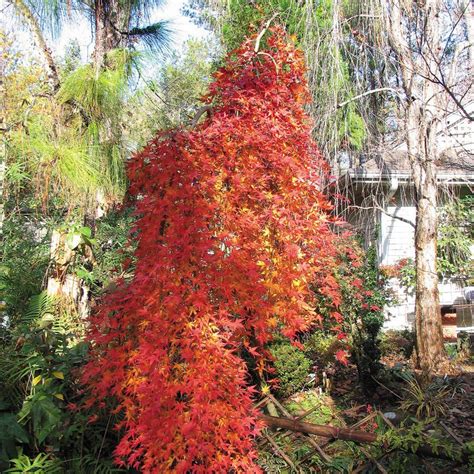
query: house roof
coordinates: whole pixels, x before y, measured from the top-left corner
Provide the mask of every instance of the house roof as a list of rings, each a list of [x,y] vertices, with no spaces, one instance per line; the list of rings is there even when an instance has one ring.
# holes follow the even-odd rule
[[[402,149],[398,149],[380,154],[372,155],[362,154],[357,157],[352,164],[346,171],[351,177],[362,178],[374,178],[385,179],[409,177],[411,174],[410,164],[407,151]],[[461,179],[469,182],[474,181],[474,154],[468,153],[456,153],[451,150],[443,153],[437,162],[438,179],[443,180],[457,180]]]
[[[455,107],[453,111],[449,112],[441,121],[437,138],[437,142],[440,152],[440,158],[436,161],[438,181],[448,183],[474,183],[474,121],[468,119]],[[382,152],[350,156],[346,153],[340,163],[345,162],[345,166],[341,166],[341,174],[359,181],[389,180],[395,178],[410,180],[411,168],[406,144],[402,143],[388,151],[384,148]],[[474,116],[474,93],[470,93],[465,99],[464,109]]]

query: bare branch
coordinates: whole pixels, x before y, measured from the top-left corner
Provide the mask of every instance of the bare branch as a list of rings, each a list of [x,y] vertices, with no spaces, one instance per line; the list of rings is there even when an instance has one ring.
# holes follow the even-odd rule
[[[254,51],[256,53],[260,52],[259,51],[260,43],[262,38],[267,31],[269,27],[272,22],[278,15],[278,13],[275,13],[266,23],[264,27],[259,34],[256,39]]]
[[[399,96],[399,92],[395,89],[390,87],[383,87],[381,88],[373,89],[360,94],[353,97],[352,98],[338,104],[337,103],[337,108],[340,108],[346,105],[351,102],[359,99],[363,97],[371,94],[385,91],[389,91],[393,92]]]
[[[409,225],[415,229],[415,223],[414,223],[408,219],[396,215],[388,212],[383,207],[379,205],[374,203],[374,205],[365,207],[366,206],[360,206],[354,205],[348,206],[348,209],[369,210],[378,210],[386,215],[390,217],[401,221]]]
[[[201,107],[200,107],[194,117],[190,125],[190,128],[195,128],[199,121],[199,120],[204,113],[207,113],[211,111],[213,107],[212,105],[205,105]]]

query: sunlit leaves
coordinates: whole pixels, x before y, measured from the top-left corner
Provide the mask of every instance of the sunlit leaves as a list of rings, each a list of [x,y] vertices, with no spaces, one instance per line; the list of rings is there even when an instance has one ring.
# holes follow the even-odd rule
[[[92,320],[90,338],[95,346],[84,376],[94,394],[90,401],[113,395],[124,414],[124,436],[115,454],[123,461],[146,472],[258,472],[252,440],[259,431],[252,408],[253,389],[248,386],[247,368],[241,357],[243,353],[254,357],[262,375],[265,364],[265,347],[277,329],[292,339],[321,320],[315,310],[313,284],[337,304],[340,298],[333,274],[337,259],[328,213],[331,207],[320,189],[326,166],[310,136],[310,124],[301,106],[307,99],[302,54],[285,41],[281,29],[273,29],[265,54],[255,53],[252,39],[228,57],[226,64],[216,74],[205,101],[213,106],[210,115],[194,130],[176,130],[156,136],[129,164],[130,194],[136,198],[139,237],[134,280],[107,297]]]

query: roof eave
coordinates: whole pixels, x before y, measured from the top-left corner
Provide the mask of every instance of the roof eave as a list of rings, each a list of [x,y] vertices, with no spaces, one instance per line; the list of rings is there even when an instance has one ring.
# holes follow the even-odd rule
[[[411,173],[402,173],[404,172],[390,173],[359,173],[349,171],[342,175],[341,178],[349,178],[355,181],[370,183],[384,181],[389,181],[394,178],[397,178],[398,180],[407,182],[411,181]],[[455,175],[438,173],[437,178],[438,182],[455,185],[474,184],[474,174]]]

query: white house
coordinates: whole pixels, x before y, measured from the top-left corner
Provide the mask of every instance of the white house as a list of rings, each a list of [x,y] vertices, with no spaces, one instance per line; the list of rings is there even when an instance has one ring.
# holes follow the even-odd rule
[[[379,265],[389,267],[395,265],[403,259],[415,259],[414,243],[415,221],[416,214],[414,192],[406,149],[399,147],[393,152],[370,156],[360,154],[350,160],[346,155],[346,169],[341,170],[340,182],[345,194],[349,199],[349,203],[342,201],[340,209],[349,224],[369,242],[377,245]],[[438,163],[439,199],[440,205],[454,195],[459,197],[471,194],[474,183],[474,153],[452,153],[452,148],[443,154]],[[465,281],[443,278],[440,282],[440,299],[442,311],[451,313],[457,309],[457,326],[473,327],[472,306],[466,299]],[[398,303],[386,309],[386,328],[400,329],[412,326],[414,319],[414,295],[407,293],[406,289],[400,285],[398,279],[393,278],[390,283],[397,297]]]

